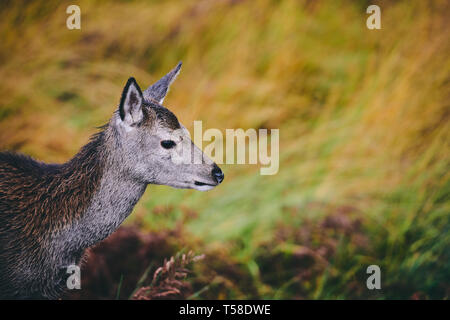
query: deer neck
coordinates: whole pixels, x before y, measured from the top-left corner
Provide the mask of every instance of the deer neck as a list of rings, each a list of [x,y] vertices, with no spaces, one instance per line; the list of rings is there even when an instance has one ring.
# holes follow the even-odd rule
[[[84,209],[60,230],[55,240],[55,247],[58,252],[62,250],[66,252],[64,263],[77,263],[77,261],[66,261],[91,246],[104,239],[114,232],[129,215],[132,211],[134,207],[145,191],[147,184],[138,181],[132,178],[121,169],[120,160],[114,156],[114,152],[108,151],[108,132],[104,132],[102,139],[107,141],[107,143],[102,143],[100,147],[86,153],[91,154],[91,164],[89,169],[94,172],[98,172],[98,177],[93,176],[92,179],[96,180],[96,186],[89,187],[92,191],[88,202],[83,205]],[[83,161],[82,157],[75,162]],[[86,180],[88,186],[90,182]]]
[[[133,209],[145,191],[147,185],[128,179],[119,173],[108,169],[104,173],[100,182],[100,186],[98,190],[94,195],[90,204],[81,218],[75,222],[74,226],[80,238],[73,242],[81,249],[87,248],[104,239],[116,230],[120,225],[131,213]]]

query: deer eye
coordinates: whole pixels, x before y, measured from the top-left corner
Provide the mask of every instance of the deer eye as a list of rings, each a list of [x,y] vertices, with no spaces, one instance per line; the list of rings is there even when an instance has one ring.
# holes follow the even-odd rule
[[[170,140],[164,140],[162,141],[161,142],[161,146],[166,149],[170,149],[174,147],[177,144],[174,141]]]

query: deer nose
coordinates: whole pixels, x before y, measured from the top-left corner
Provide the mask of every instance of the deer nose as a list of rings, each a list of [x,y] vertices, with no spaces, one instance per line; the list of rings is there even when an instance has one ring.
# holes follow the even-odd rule
[[[224,179],[224,175],[220,168],[216,165],[215,165],[212,171],[212,175],[215,180],[220,184],[223,180]]]

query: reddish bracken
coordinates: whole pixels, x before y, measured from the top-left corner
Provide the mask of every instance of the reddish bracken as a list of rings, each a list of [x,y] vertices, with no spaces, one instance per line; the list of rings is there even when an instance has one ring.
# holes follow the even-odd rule
[[[133,296],[133,300],[149,300],[162,299],[179,298],[185,296],[183,293],[190,288],[184,280],[190,271],[186,268],[193,262],[203,259],[205,255],[196,255],[191,251],[186,254],[178,254],[174,257],[173,255],[169,260],[164,261],[163,266],[158,268],[154,273],[151,285],[139,288]]]

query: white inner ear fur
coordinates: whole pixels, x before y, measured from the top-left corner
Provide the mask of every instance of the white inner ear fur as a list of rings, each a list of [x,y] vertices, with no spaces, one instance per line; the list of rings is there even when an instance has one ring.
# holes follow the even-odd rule
[[[124,110],[125,116],[123,120],[124,123],[129,126],[138,123],[143,120],[142,102],[142,98],[137,88],[133,85],[131,85],[128,90],[124,104],[123,108]]]

